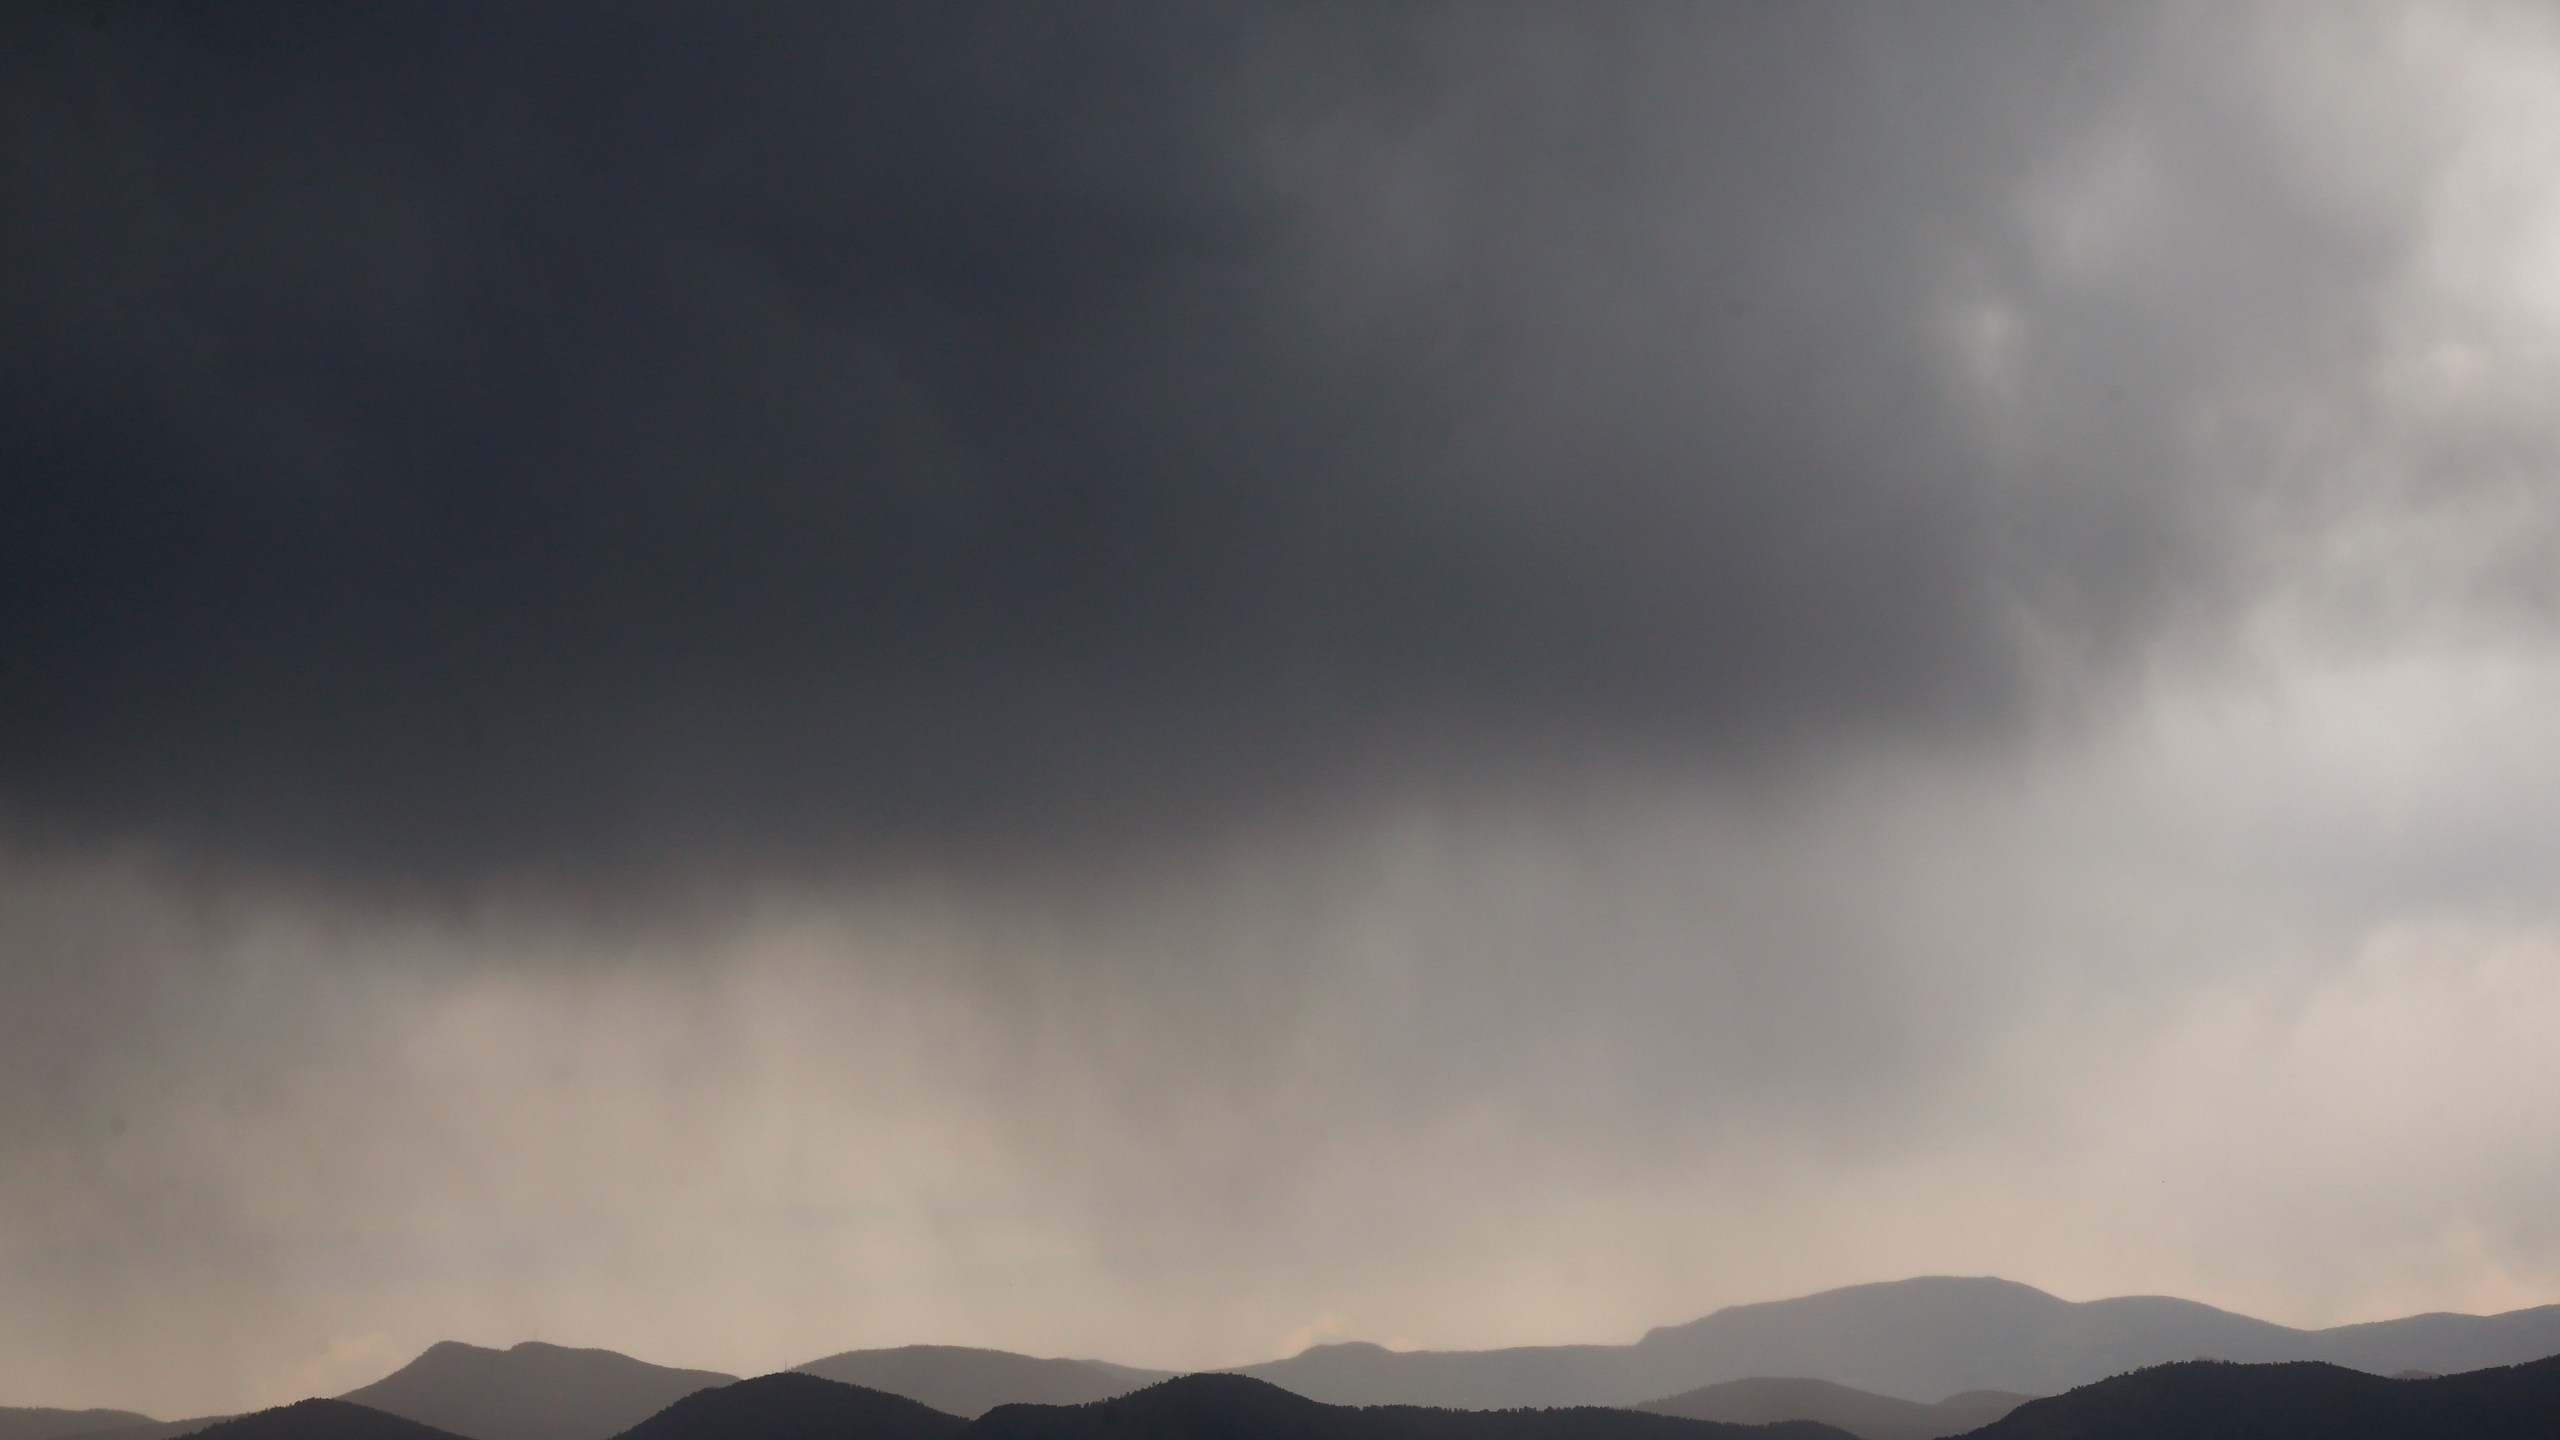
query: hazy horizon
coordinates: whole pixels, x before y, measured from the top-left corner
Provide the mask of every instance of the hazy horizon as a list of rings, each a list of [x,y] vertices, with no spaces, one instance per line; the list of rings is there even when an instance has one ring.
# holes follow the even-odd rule
[[[0,680],[0,1402],[204,1413],[353,1388],[440,1340],[546,1340],[748,1375],[847,1349],[940,1342],[1189,1370],[1345,1339],[1444,1349],[1628,1339],[1726,1306],[1917,1274],[2000,1275],[2070,1298],[2168,1293],[2293,1326],[2560,1303],[2560,294],[2560,15],[2532,3],[1537,5],[284,6],[33,0],[0,8]]]

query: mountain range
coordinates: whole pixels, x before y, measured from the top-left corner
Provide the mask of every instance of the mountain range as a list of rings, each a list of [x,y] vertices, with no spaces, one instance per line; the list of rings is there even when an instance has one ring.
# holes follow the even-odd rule
[[[2125,1371],[2200,1357],[2249,1362],[2317,1360],[2383,1375],[2410,1369],[2449,1372],[2512,1364],[2560,1352],[2560,1304],[2487,1317],[2437,1314],[2320,1330],[2295,1329],[2171,1297],[2126,1297],[2074,1303],[2022,1284],[1991,1278],[1930,1277],[1844,1288],[1790,1300],[1730,1307],[1684,1325],[1655,1329],[1633,1345],[1569,1345],[1473,1351],[1392,1351],[1369,1344],[1326,1345],[1239,1371],[1313,1398],[1344,1404],[1404,1403],[1469,1408],[1643,1403],[1719,1382],[1756,1377],[1808,1377],[1924,1403],[1976,1389],[2048,1395]]]
[[[1743,1424],[1599,1407],[1466,1411],[1403,1406],[1335,1407],[1235,1373],[1186,1375],[1103,1401],[1071,1405],[1008,1404],[970,1421],[885,1392],[792,1371],[693,1392],[613,1440],[1851,1440],[1847,1432],[1809,1419]],[[1969,1434],[1969,1440],[2560,1440],[2560,1357],[2527,1365],[2416,1379],[2391,1379],[2315,1361],[2254,1365],[2197,1361],[2148,1368],[2024,1404]],[[215,1424],[201,1433],[205,1440],[459,1440],[463,1437],[345,1400],[316,1399]]]
[[[2003,1280],[1936,1277],[1846,1288],[1780,1302],[1730,1307],[1688,1324],[1654,1330],[1634,1344],[1527,1347],[1484,1351],[1393,1351],[1367,1344],[1331,1344],[1231,1372],[1327,1405],[1463,1409],[1637,1407],[1656,1416],[1743,1423],[1816,1419],[1864,1440],[1931,1440],[1991,1423],[2027,1395],[2056,1395],[2116,1375],[2200,1357],[2239,1362],[2313,1362],[2373,1374],[2474,1372],[2560,1354],[2560,1305],[2484,1317],[2437,1314],[2322,1330],[2296,1330],[2167,1296],[2072,1302]],[[469,1440],[612,1440],[693,1395],[738,1384],[729,1374],[651,1365],[616,1353],[529,1342],[503,1351],[445,1341],[393,1374],[340,1398]],[[1163,1372],[949,1345],[841,1352],[797,1367],[799,1374],[893,1395],[967,1422],[1011,1405],[1080,1406],[1110,1401],[1170,1378]],[[221,1417],[161,1422],[123,1411],[0,1410],[0,1440],[168,1440],[213,1426]]]

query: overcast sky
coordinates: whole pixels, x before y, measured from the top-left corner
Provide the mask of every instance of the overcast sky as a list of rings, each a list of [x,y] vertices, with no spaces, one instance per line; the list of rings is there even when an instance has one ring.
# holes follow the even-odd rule
[[[2000,1274],[2068,1296],[2171,1292],[2301,1325],[2560,1299],[2560,17],[2530,5],[673,6],[193,7],[90,3],[0,9],[0,1402],[216,1411],[353,1387],[442,1338],[608,1345],[653,1361],[759,1372],[857,1346],[949,1341],[1176,1367],[1244,1362],[1346,1337],[1440,1347],[1627,1338],[1726,1304],[1920,1273]]]

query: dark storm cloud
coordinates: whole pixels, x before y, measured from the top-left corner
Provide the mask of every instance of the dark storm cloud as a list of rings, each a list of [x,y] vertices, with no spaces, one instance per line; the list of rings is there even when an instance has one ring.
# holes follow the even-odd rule
[[[1165,825],[1636,752],[1702,762],[1847,728],[1943,733],[2013,715],[2044,657],[2103,663],[2221,581],[2225,493],[2184,448],[2201,398],[2272,369],[2300,381],[2353,347],[2354,296],[2388,248],[2277,178],[2262,121],[2216,84],[2215,44],[2158,18],[1892,9],[1240,11],[1187,7],[678,8],[618,5],[330,13],[256,8],[14,7],[6,18],[0,457],[0,792],[22,832],[146,836],[287,863],[445,874],[577,870],[678,857],[961,847]],[[2023,327],[2033,362],[1993,372]]]
[[[2560,23],[2526,6],[1616,6],[221,7],[0,4],[0,1295],[0,1400],[204,1414],[346,1390],[438,1339],[546,1339],[749,1373],[852,1347],[941,1341],[1179,1366],[1259,1360],[1326,1337],[1447,1346],[1628,1338],[1724,1304],[1909,1273],[1999,1273],[2075,1296],[2173,1292],[2305,1324],[2544,1303],[2560,1290],[2546,1106],[2560,1079],[2560,630],[2550,624],[2560,314]]]

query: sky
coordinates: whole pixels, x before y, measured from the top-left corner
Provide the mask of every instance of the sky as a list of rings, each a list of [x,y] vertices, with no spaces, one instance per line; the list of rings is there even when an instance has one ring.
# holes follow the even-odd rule
[[[93,1],[0,9],[0,1282],[0,1402],[216,1412],[365,1384],[438,1339],[607,1345],[653,1361],[757,1373],[849,1348],[938,1341],[1197,1368],[1348,1338],[1436,1348],[1625,1339],[1726,1305],[1920,1273],[2000,1274],[2068,1297],[2174,1293],[2300,1326],[2560,1302],[2560,14],[2532,5],[484,5],[217,8]]]

